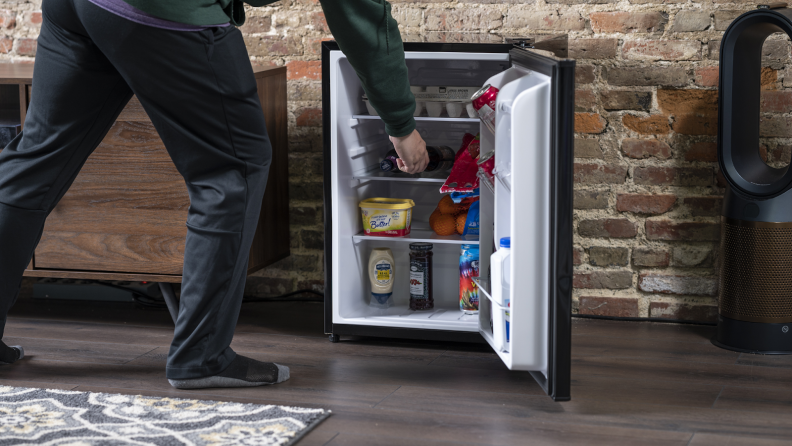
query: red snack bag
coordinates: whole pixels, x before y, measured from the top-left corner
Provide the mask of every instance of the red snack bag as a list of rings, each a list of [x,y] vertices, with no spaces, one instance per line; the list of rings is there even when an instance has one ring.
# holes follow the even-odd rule
[[[473,151],[477,151],[480,144],[479,137],[466,133],[463,139],[463,143],[461,148],[456,155],[454,164],[450,174],[440,190],[441,193],[462,192],[470,192],[479,187],[479,179],[476,174],[478,170],[478,166],[475,158],[471,156],[470,146],[474,145]]]

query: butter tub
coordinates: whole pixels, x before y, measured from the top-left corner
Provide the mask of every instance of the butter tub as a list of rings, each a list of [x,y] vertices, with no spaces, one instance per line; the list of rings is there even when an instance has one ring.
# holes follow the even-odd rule
[[[365,235],[371,236],[394,237],[400,237],[410,235],[411,225],[412,209],[415,205],[414,200],[406,199],[384,198],[370,198],[360,202],[359,206],[361,209],[364,231]]]

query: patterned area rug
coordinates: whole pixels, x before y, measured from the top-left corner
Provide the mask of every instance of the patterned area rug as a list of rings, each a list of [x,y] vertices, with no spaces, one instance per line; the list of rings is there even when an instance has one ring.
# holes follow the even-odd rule
[[[151,445],[163,446],[180,445],[210,446],[231,445],[292,445],[329,415],[329,411],[318,409],[167,398],[0,386],[0,445],[37,445],[80,446]]]

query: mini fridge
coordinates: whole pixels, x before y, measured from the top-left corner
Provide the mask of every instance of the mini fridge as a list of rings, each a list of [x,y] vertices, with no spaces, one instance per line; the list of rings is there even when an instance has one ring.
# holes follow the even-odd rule
[[[417,128],[428,145],[442,145],[460,149],[464,133],[480,134],[481,154],[495,149],[495,180],[480,185],[480,234],[477,242],[458,236],[439,236],[429,228],[428,219],[441,196],[439,190],[448,174],[426,173],[415,175],[382,173],[378,163],[391,146],[381,119],[367,110],[363,89],[351,65],[335,42],[322,43],[323,125],[324,129],[325,331],[335,343],[343,335],[489,343],[510,370],[528,371],[554,400],[570,399],[570,331],[572,280],[572,219],[575,62],[521,45],[489,44],[404,43],[411,86],[480,87],[488,83],[498,89],[494,134],[475,117],[423,116],[416,117]],[[406,198],[414,201],[411,233],[405,237],[377,237],[364,234],[359,201],[374,197]],[[409,244],[417,242],[433,243],[435,308],[428,311],[409,310]],[[390,247],[395,259],[394,307],[384,310],[369,306],[371,287],[367,270],[372,248]],[[479,244],[480,298],[478,315],[465,314],[459,309],[460,245]],[[486,274],[496,241],[511,236],[510,288],[504,291],[510,298],[510,307],[492,299]]]

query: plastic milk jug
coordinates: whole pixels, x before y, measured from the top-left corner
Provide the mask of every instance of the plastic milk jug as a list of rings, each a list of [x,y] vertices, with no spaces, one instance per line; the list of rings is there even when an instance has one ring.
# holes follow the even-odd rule
[[[500,239],[500,247],[491,257],[491,292],[493,300],[499,305],[503,307],[508,307],[508,302],[510,298],[510,237],[505,237]]]

